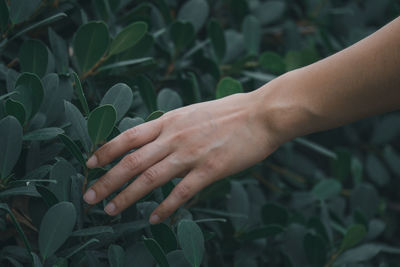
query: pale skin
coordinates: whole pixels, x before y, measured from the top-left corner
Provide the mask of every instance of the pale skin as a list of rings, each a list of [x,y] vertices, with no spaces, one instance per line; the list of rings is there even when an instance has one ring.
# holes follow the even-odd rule
[[[153,212],[150,218],[150,223],[157,224],[168,218],[175,211],[202,189],[216,181],[250,167],[266,158],[281,145],[295,137],[340,126],[368,116],[396,110],[400,108],[400,16],[375,33],[355,44],[329,57],[308,66],[286,73],[256,90],[251,92],[232,95],[221,99],[190,105],[168,112],[158,119],[142,124],[124,132],[98,149],[86,164],[90,168],[105,166],[120,156],[125,155],[123,159],[91,186],[84,196],[85,201],[90,204],[96,204],[138,175],[135,180],[106,205],[105,212],[111,216],[115,216],[156,188],[176,177],[183,177],[170,194]],[[125,154],[136,147],[134,152]]]

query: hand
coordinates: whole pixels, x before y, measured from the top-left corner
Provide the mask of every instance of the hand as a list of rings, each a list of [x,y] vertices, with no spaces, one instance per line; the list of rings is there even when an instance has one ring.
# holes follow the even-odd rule
[[[116,215],[137,201],[156,188],[161,186],[176,177],[184,177],[165,200],[156,208],[150,217],[150,223],[158,223],[164,220],[199,191],[211,183],[249,167],[262,160],[274,151],[279,144],[269,130],[263,118],[259,114],[256,96],[250,93],[240,93],[216,100],[191,105],[168,112],[158,119],[134,127],[124,132],[98,149],[86,164],[90,168],[103,166],[135,148],[141,147],[127,155],[92,186],[84,196],[85,201],[92,205],[97,203],[122,186],[135,176],[140,176],[128,186],[111,201],[105,207],[106,214]]]

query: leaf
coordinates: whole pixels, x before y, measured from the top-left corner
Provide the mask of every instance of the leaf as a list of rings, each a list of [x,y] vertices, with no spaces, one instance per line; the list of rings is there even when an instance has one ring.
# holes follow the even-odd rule
[[[65,40],[56,33],[53,29],[49,27],[48,30],[48,35],[51,49],[55,58],[56,63],[57,72],[60,73],[64,74],[68,72],[69,61],[67,44]]]
[[[341,266],[359,262],[362,263],[369,261],[377,255],[382,252],[393,254],[400,254],[400,249],[398,248],[389,246],[384,244],[374,243],[367,243],[369,244],[364,244],[360,246],[349,250],[344,253],[335,261],[335,265]]]
[[[311,265],[312,266],[318,267],[322,266],[326,263],[327,257],[327,248],[324,240],[318,235],[307,233],[305,236],[303,241],[305,253],[307,257],[308,261]]]
[[[80,67],[82,73],[85,73],[97,63],[105,54],[109,45],[109,34],[107,26],[104,22],[98,22],[94,21],[80,26],[76,33],[73,41],[73,45],[74,53],[76,57]]]
[[[284,230],[281,226],[277,225],[265,225],[267,226],[262,226],[258,228],[250,230],[251,231],[247,232],[239,237],[239,240],[244,241],[255,240],[272,236],[282,233]]]
[[[157,242],[157,241],[151,238],[149,238],[143,237],[144,243],[147,249],[151,254],[160,266],[161,267],[169,267],[169,263],[168,262],[165,254],[160,246]]]
[[[133,99],[133,94],[131,88],[127,85],[123,83],[118,83],[111,87],[104,96],[100,103],[101,105],[110,104],[114,107],[117,113],[117,121],[118,121],[124,116],[131,106]]]
[[[367,159],[365,164],[366,168],[366,171],[370,179],[378,185],[383,186],[388,184],[390,180],[390,175],[386,167],[379,158],[372,153],[368,153]]]
[[[19,102],[11,99],[8,99],[5,103],[5,113],[8,115],[13,116],[18,119],[18,120],[22,127],[25,124],[26,114],[24,106]]]
[[[10,188],[3,191],[0,191],[0,198],[6,198],[12,196],[25,196],[40,197],[40,195],[37,191],[35,187],[32,185],[27,185],[29,186],[16,187]]]
[[[106,65],[103,66],[98,68],[97,71],[98,72],[109,70],[116,68],[124,67],[141,64],[144,63],[150,64],[150,63],[154,62],[154,59],[150,57],[143,57],[145,58],[141,58],[123,61],[118,61],[118,62]]]
[[[270,24],[274,22],[279,19],[283,15],[286,8],[286,3],[281,1],[272,0],[270,1],[264,2],[256,9],[255,10],[255,15],[261,22],[264,25]]]
[[[178,14],[177,19],[183,21],[187,21],[193,24],[195,31],[198,32],[203,26],[206,21],[209,14],[209,6],[206,0],[190,0],[186,1],[179,11]]]
[[[249,16],[246,16],[243,22],[242,28],[242,32],[246,41],[245,43],[247,50],[248,54],[253,55],[258,55],[260,47],[261,39],[261,26],[259,21],[256,17],[252,15],[247,15]]]
[[[150,112],[157,110],[156,94],[155,91],[154,87],[152,83],[147,77],[143,75],[139,75],[134,81],[136,87],[139,91],[141,96],[149,111]]]
[[[15,94],[17,94],[19,93],[15,91],[11,91],[13,92],[10,92],[0,96],[0,101],[1,101],[9,97],[10,97]]]
[[[161,117],[164,113],[165,112],[161,111],[158,110],[153,112],[145,119],[145,123],[146,122],[157,119],[157,118]]]
[[[340,248],[341,251],[344,251],[353,247],[359,243],[363,240],[367,233],[366,229],[363,225],[357,224],[352,226],[347,230],[347,231],[341,243]]]
[[[195,36],[195,29],[193,25],[189,22],[175,21],[170,27],[170,34],[171,38],[174,43],[175,47],[178,52],[182,51],[187,46],[192,42]]]
[[[97,239],[93,238],[89,240],[82,245],[79,246],[71,252],[65,256],[65,259],[67,259],[78,253],[80,251],[81,251],[88,246],[94,243],[98,243],[101,242]],[[66,262],[66,267],[68,266]]]
[[[78,76],[75,72],[72,72],[72,75],[74,79],[75,92],[79,100],[85,115],[87,116],[90,113],[86,98],[81,84],[80,80]]]
[[[315,197],[320,200],[324,200],[335,197],[335,196],[339,195],[342,189],[342,186],[340,182],[335,179],[323,179],[317,184],[313,187],[312,192]]]
[[[76,175],[77,171],[72,165],[72,164],[62,159],[55,163],[50,173],[50,179],[58,181],[56,182],[58,183],[49,185],[49,189],[53,192],[60,201],[68,201],[70,198],[71,176]]]
[[[39,185],[37,185],[35,186],[37,191],[41,196],[46,203],[49,208],[58,203],[59,203],[59,201],[55,195],[46,187]]]
[[[34,74],[30,73],[22,73],[18,78],[15,85],[15,91],[19,92],[11,97],[11,98],[20,102],[24,106],[26,113],[26,119],[28,120],[32,118],[39,110],[43,100],[44,95],[44,91],[43,86],[38,76]]]
[[[230,95],[238,93],[243,93],[243,89],[241,83],[237,81],[230,77],[225,77],[218,83],[216,91],[216,98],[218,99]]]
[[[355,188],[352,193],[351,198],[350,196],[351,207],[353,211],[359,210],[365,215],[368,220],[373,217],[376,213],[378,209],[380,201],[380,197],[377,191],[374,187],[369,184],[361,184]]]
[[[126,27],[120,32],[119,32],[115,38],[112,42],[110,48],[109,55],[114,55],[122,52],[132,47],[142,39],[146,33],[148,28],[147,24],[144,22],[135,22],[130,25]]]
[[[247,226],[248,218],[248,213],[250,206],[249,196],[248,195],[242,184],[239,183],[232,180],[231,184],[231,188],[230,197],[227,204],[227,209],[230,213],[243,215],[239,217],[236,216],[231,218],[232,223],[236,231],[240,231]]]
[[[44,128],[33,131],[28,133],[23,136],[23,140],[26,141],[43,141],[50,140],[57,137],[59,134],[63,134],[64,132],[64,130],[60,128],[54,127],[50,127],[48,128]]]
[[[27,20],[35,11],[38,7],[41,2],[41,0],[33,0],[29,1],[19,0],[14,0],[10,1],[10,18],[13,23],[14,24],[18,24]]]
[[[103,105],[98,107],[92,111],[89,115],[87,124],[88,132],[93,144],[96,145],[107,138],[111,133],[116,122],[117,114],[115,109],[112,105]]]
[[[177,240],[175,234],[168,225],[164,223],[162,223],[155,225],[151,225],[150,229],[154,239],[159,243],[165,253],[169,253],[169,252],[174,250],[178,248]]]
[[[220,62],[224,57],[226,52],[226,42],[224,32],[221,26],[216,19],[211,19],[208,25],[207,29],[208,37],[210,38],[213,48],[214,52]]]
[[[260,56],[259,61],[260,67],[264,69],[265,70],[277,75],[283,74],[286,70],[286,67],[284,59],[278,54],[274,52],[270,51],[266,52],[265,52]]]
[[[39,246],[40,252],[43,258],[46,259],[53,255],[61,246],[68,238],[71,234],[75,224],[76,220],[76,214],[75,209],[72,203],[68,202],[60,202],[49,209],[44,216],[41,223],[39,233]]]
[[[204,249],[204,237],[202,232],[199,226],[194,222],[190,220],[183,219],[179,222],[177,232],[178,239],[180,246],[182,248],[185,258],[195,267],[199,267],[203,259],[205,247]]]
[[[24,43],[20,46],[19,55],[19,59],[22,72],[27,72],[34,73],[40,77],[43,77],[46,72],[47,68],[48,60],[48,53],[46,45],[42,42],[38,40],[28,40],[23,42]]]
[[[68,151],[76,158],[83,168],[86,168],[86,163],[84,159],[81,151],[76,143],[70,138],[64,134],[59,134],[58,136],[60,139],[64,144]]]
[[[93,227],[82,229],[72,232],[71,236],[76,237],[83,237],[87,236],[98,235],[108,233],[114,233],[114,231],[112,227],[108,226],[95,226]]]
[[[11,116],[8,116],[0,120],[0,174],[0,178],[6,178],[11,172],[18,159],[21,152],[22,146],[22,138],[23,130],[20,124],[17,119]]]
[[[122,119],[118,127],[118,129],[122,132],[134,127],[141,124],[145,122],[142,118],[138,117],[134,118],[130,118],[126,117]]]
[[[185,259],[184,254],[182,250],[174,250],[167,254],[167,259],[170,265],[170,266],[177,267],[191,267],[190,263]]]
[[[31,253],[33,260],[33,267],[41,267],[43,266],[39,257],[36,253],[32,252]]]
[[[283,226],[287,224],[289,219],[289,214],[286,208],[276,203],[268,203],[263,206],[261,211],[263,223],[268,225],[271,224],[275,224]]]
[[[181,98],[179,94],[172,90],[168,88],[163,88],[159,93],[157,97],[157,103],[158,109],[165,111],[165,112],[182,107],[183,103]]]
[[[9,10],[7,5],[5,1],[6,0],[0,0],[0,32],[4,32],[7,30],[9,22]]]
[[[125,264],[124,259],[125,261],[125,254],[124,249],[120,246],[112,244],[111,244],[108,249],[108,258],[110,266],[111,267],[123,267]]]
[[[70,131],[71,137],[74,140],[79,140],[82,144],[86,152],[89,152],[91,148],[91,141],[89,136],[88,133],[87,123],[85,119],[80,112],[74,105],[67,101],[64,101],[66,119],[71,123]]]

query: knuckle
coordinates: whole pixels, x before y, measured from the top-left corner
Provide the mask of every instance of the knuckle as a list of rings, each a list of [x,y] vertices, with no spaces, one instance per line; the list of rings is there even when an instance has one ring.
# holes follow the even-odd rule
[[[191,191],[190,186],[186,185],[188,184],[183,184],[179,183],[175,188],[176,192],[174,193],[178,196],[177,197],[183,200],[187,200],[191,195]]]
[[[129,142],[135,141],[138,138],[139,134],[140,131],[138,127],[134,127],[129,129],[123,133]]]
[[[140,164],[140,162],[137,155],[135,154],[131,154],[126,156],[121,160],[121,162],[120,163],[122,167],[123,168],[129,171],[132,170],[139,168]]]
[[[158,171],[154,168],[149,168],[151,169],[147,169],[144,173],[143,171],[142,177],[143,183],[147,185],[151,185],[155,184],[158,177]]]

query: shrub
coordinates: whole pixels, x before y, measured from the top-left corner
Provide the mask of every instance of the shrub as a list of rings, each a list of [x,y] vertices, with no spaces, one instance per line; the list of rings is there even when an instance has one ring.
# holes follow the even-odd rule
[[[396,1],[360,1],[196,0],[155,0],[151,1],[109,0],[78,1],[74,0],[0,0],[0,266],[156,266],[374,266],[396,266],[399,259],[398,216],[400,161],[399,146],[400,118],[398,113],[372,118],[331,131],[293,140],[286,144],[266,160],[247,170],[209,186],[173,215],[167,223],[151,226],[147,222],[150,213],[168,194],[182,177],[177,177],[141,200],[116,217],[109,217],[103,212],[104,202],[91,207],[82,202],[82,192],[112,166],[89,170],[84,163],[98,146],[127,129],[156,118],[173,109],[239,92],[253,90],[281,74],[308,64],[350,45],[398,15],[400,7]]]

